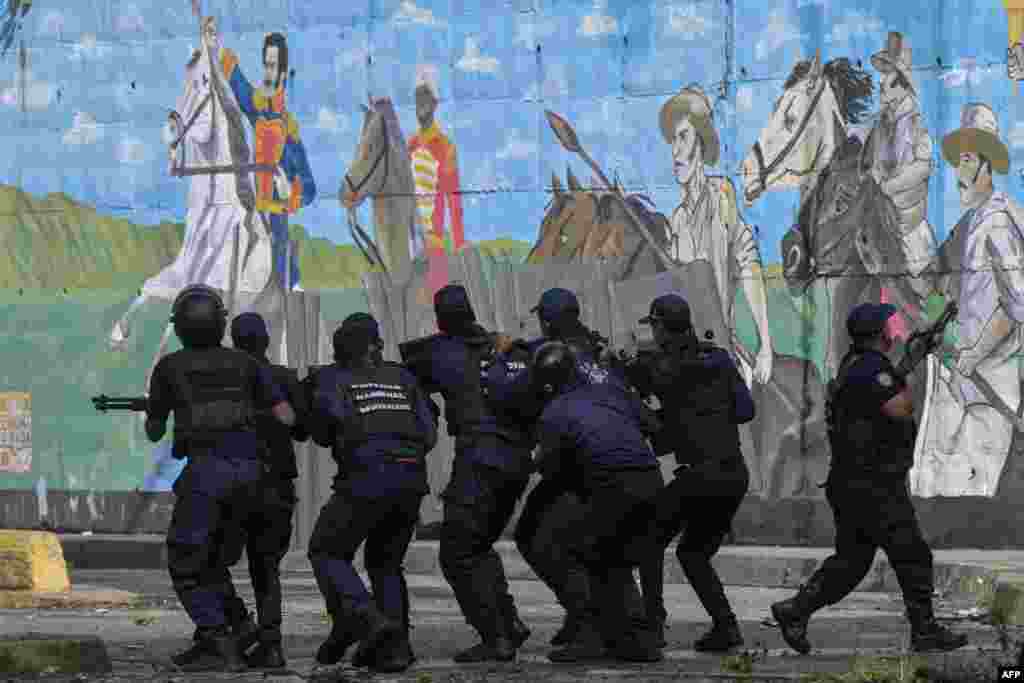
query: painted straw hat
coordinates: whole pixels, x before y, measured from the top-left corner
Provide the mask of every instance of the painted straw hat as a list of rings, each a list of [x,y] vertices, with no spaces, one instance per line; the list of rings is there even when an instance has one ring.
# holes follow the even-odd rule
[[[1007,174],[1009,167],[1009,154],[1007,146],[1000,140],[997,117],[992,109],[984,104],[972,103],[964,106],[961,119],[961,127],[943,138],[942,149],[945,160],[953,167],[959,167],[960,153],[971,152],[981,155],[990,160],[993,170],[1001,174]]]
[[[718,161],[720,152],[718,136],[714,126],[713,113],[710,101],[698,86],[688,86],[664,103],[660,111],[659,120],[662,133],[666,143],[671,145],[675,136],[675,128],[682,117],[687,116],[703,143],[705,165],[715,165]]]

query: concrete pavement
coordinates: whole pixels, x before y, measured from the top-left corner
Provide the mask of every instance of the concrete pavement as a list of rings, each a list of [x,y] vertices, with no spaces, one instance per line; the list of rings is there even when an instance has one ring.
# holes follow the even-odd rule
[[[742,680],[795,680],[796,675],[817,672],[845,673],[857,666],[898,666],[878,660],[879,656],[899,657],[907,644],[908,632],[898,595],[882,591],[853,593],[845,602],[821,611],[812,622],[810,636],[817,649],[809,657],[799,657],[787,650],[776,628],[766,620],[770,603],[791,594],[791,589],[732,586],[727,589],[742,626],[749,655],[726,658],[693,652],[692,643],[707,627],[707,618],[688,585],[666,585],[666,601],[670,616],[666,662],[650,665],[624,665],[611,662],[554,666],[547,661],[548,641],[560,624],[562,613],[550,592],[539,582],[513,580],[511,586],[523,618],[534,631],[515,664],[460,666],[450,661],[453,653],[477,640],[460,615],[451,590],[441,578],[427,574],[411,574],[409,580],[412,599],[413,644],[420,661],[406,674],[373,677],[345,665],[320,671],[314,667],[313,654],[330,627],[311,571],[290,568],[284,575],[286,648],[292,674],[274,680],[372,680],[426,683],[482,681],[581,681],[590,679],[644,681],[680,680],[731,680],[737,669],[750,668],[753,677]],[[155,570],[72,570],[72,584],[115,588],[141,594],[142,600],[135,609],[54,609],[0,610],[0,637],[29,633],[60,634],[70,638],[102,637],[114,668],[113,674],[51,680],[145,680],[153,682],[223,680],[265,680],[262,671],[236,675],[187,675],[168,671],[168,656],[186,646],[193,627],[177,603],[165,571]],[[971,646],[952,654],[924,658],[937,668],[982,667],[977,674],[961,680],[987,680],[1000,654],[997,631],[984,623],[961,619],[956,625],[971,636]],[[943,599],[937,603],[940,617],[952,617],[965,605]],[[241,595],[252,604],[251,586],[242,572],[235,571]]]

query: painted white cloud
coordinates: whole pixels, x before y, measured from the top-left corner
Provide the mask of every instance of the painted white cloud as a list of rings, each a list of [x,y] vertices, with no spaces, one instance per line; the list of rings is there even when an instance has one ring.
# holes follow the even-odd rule
[[[473,181],[472,186],[483,191],[507,191],[512,190],[514,186],[511,180],[504,174],[498,172],[497,167],[493,159],[486,159],[483,163],[478,166],[473,176]]]
[[[53,35],[61,33],[65,27],[65,18],[62,12],[54,10],[49,10],[43,17],[40,23],[41,29],[43,33]]]
[[[623,107],[619,101],[606,99],[601,101],[600,105],[591,109],[579,117],[576,127],[578,132],[586,136],[601,135],[608,135],[628,139],[635,136],[639,133],[625,122]]]
[[[685,39],[690,40],[698,37],[707,36],[714,27],[715,23],[711,17],[702,15],[698,10],[698,5],[687,5],[683,6],[673,5],[668,8],[667,21],[665,25],[666,32],[683,37]]]
[[[590,37],[598,37],[604,35],[616,33],[618,30],[618,23],[615,18],[604,13],[607,8],[607,0],[594,0],[594,12],[583,17],[578,31],[579,35]]]
[[[319,111],[316,126],[318,129],[333,133],[342,133],[348,130],[347,119],[343,116],[326,107],[321,107]]]
[[[91,114],[82,111],[78,111],[74,114],[72,126],[64,134],[62,138],[64,144],[72,146],[90,145],[103,138],[103,131]]]
[[[99,59],[108,56],[111,52],[111,46],[98,42],[95,35],[91,34],[84,34],[80,39],[73,47],[73,51],[71,55],[71,59],[81,61],[87,59]]]
[[[7,106],[20,108],[23,104],[26,111],[41,111],[46,109],[54,99],[55,89],[50,83],[36,80],[30,70],[25,72],[24,102],[22,102],[22,92],[20,86],[16,83],[4,88],[0,95],[0,102]]]
[[[500,61],[495,57],[483,55],[480,51],[476,39],[472,37],[466,37],[465,42],[465,52],[459,59],[456,64],[457,68],[462,71],[493,74],[498,72],[500,68]]]
[[[509,159],[529,159],[537,153],[537,146],[534,142],[517,137],[509,137],[506,141],[505,146],[496,153],[496,158],[504,160]]]
[[[840,21],[833,23],[831,32],[826,38],[826,42],[846,44],[853,38],[881,34],[884,29],[884,25],[878,17],[864,13],[858,10],[847,10]]]
[[[750,86],[742,86],[738,88],[736,96],[736,107],[738,111],[745,112],[751,111],[754,105],[753,90]]]
[[[1008,139],[1012,148],[1017,149],[1024,148],[1024,123],[1020,122],[1016,122],[1010,130],[1008,134]]]
[[[122,33],[140,32],[145,30],[145,24],[138,6],[134,4],[129,4],[122,7],[122,12],[115,18],[115,28],[117,32]]]
[[[146,162],[149,157],[149,147],[138,138],[131,137],[123,140],[118,144],[116,154],[117,160],[122,163],[129,164],[141,164]]]
[[[518,14],[516,37],[513,44],[520,44],[529,49],[533,49],[544,39],[557,34],[557,25],[555,21],[542,19],[538,19],[535,14],[525,13]]]
[[[957,60],[955,68],[939,76],[946,88],[956,88],[968,85],[977,86],[997,71],[996,67],[987,67],[979,66],[975,58],[965,58]]]
[[[435,17],[432,11],[428,9],[418,7],[413,0],[403,0],[392,18],[393,23],[400,24],[416,24],[435,27],[440,27],[446,25],[444,21]]]
[[[773,11],[769,16],[767,25],[761,32],[755,44],[755,58],[759,60],[767,57],[788,42],[801,39],[801,34],[797,26],[783,11]]]
[[[368,41],[365,35],[361,35],[354,40],[355,44],[347,49],[340,52],[336,58],[336,63],[341,71],[348,68],[365,65],[370,52]]]

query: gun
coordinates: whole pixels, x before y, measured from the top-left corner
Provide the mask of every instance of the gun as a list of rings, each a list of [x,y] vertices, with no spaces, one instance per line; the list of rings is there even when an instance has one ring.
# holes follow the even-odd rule
[[[96,410],[103,412],[110,410],[119,410],[137,412],[146,412],[148,407],[148,401],[147,397],[109,397],[105,395],[101,395],[92,398],[91,400]]]
[[[904,377],[908,376],[925,357],[936,350],[941,344],[946,328],[956,316],[959,308],[955,302],[949,302],[938,319],[928,327],[914,332],[907,340],[905,354],[896,368]]]

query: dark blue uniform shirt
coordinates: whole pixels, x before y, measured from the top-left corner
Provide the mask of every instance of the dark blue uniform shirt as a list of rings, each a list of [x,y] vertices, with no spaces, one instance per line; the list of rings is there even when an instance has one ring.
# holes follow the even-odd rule
[[[579,472],[578,483],[587,490],[602,472],[635,469],[658,469],[658,461],[646,440],[645,425],[649,424],[643,405],[638,399],[611,383],[593,384],[579,382],[551,401],[544,409],[538,422],[538,437],[540,444],[540,468],[543,476],[553,478]]]
[[[208,351],[204,349],[182,349],[161,358],[152,374],[148,399],[147,421],[166,426],[166,421],[176,405],[184,402],[184,397],[176,396],[169,375],[172,367],[182,362],[178,354],[201,354]],[[257,410],[270,408],[288,400],[282,389],[275,381],[269,368],[244,352],[218,346],[212,348],[219,352],[227,351],[247,355],[252,365],[253,384],[251,388],[254,405]],[[225,433],[218,443],[214,454],[221,457],[260,458],[265,456],[265,445],[254,426],[248,430]],[[179,459],[187,458],[190,454],[176,451],[172,454]],[[164,435],[161,428],[160,439]]]
[[[377,497],[413,492],[423,494],[429,493],[424,464],[397,462],[389,456],[408,447],[407,441],[390,435],[372,435],[365,441],[355,446],[350,458],[362,465],[358,468],[352,468],[343,475],[339,469],[339,478],[335,480],[335,488],[344,487],[354,496]],[[331,448],[335,446],[338,429],[354,416],[355,406],[336,389],[351,376],[349,371],[336,365],[330,365],[317,372],[309,431],[314,441],[322,447]],[[415,378],[403,368],[402,373],[414,388],[414,408],[417,420],[423,432],[423,439],[427,452],[437,444],[437,426],[425,395],[417,387]]]

